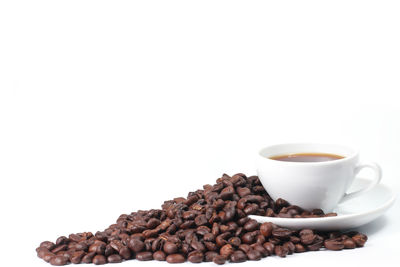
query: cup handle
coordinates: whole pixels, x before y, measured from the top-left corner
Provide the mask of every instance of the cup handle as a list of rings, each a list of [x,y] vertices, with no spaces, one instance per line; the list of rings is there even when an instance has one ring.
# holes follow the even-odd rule
[[[354,175],[356,175],[364,168],[368,168],[372,169],[375,173],[373,178],[371,182],[365,187],[357,191],[349,193],[345,193],[344,197],[340,200],[339,204],[358,196],[370,190],[377,185],[380,181],[382,177],[382,170],[380,166],[377,164],[372,162],[370,163],[366,163],[360,164],[355,168]]]

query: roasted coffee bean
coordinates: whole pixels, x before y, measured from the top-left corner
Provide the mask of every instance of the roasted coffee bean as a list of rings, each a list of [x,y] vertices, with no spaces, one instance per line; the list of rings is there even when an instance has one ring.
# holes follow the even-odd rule
[[[204,241],[213,242],[215,241],[215,236],[211,233],[206,233],[203,237],[203,239]]]
[[[176,244],[171,242],[165,242],[165,243],[163,247],[164,252],[167,254],[173,254],[177,252],[178,250],[178,248]]]
[[[256,220],[252,219],[250,220],[244,224],[243,228],[247,231],[253,231],[257,229],[259,224]]]
[[[148,261],[153,259],[153,256],[151,252],[147,251],[143,252],[140,252],[136,254],[136,259],[140,261]]]
[[[65,250],[67,249],[67,245],[65,244],[60,244],[62,245],[57,245],[53,250],[52,248],[51,252],[55,253],[59,253],[57,252]]]
[[[85,252],[83,251],[74,251],[70,259],[71,263],[77,264],[81,262],[82,259],[85,254]]]
[[[267,252],[268,250],[269,255],[272,255],[274,252],[275,245],[273,243],[269,242],[265,242],[263,245],[263,246],[266,250]]]
[[[231,186],[227,186],[229,187],[224,188],[221,192],[219,196],[221,199],[226,200],[231,198],[235,192],[234,188]]]
[[[279,246],[275,246],[274,250],[274,254],[280,257],[286,257],[286,256],[289,252],[285,247],[278,245]]]
[[[131,258],[131,252],[128,247],[125,247],[125,246],[121,248],[119,252],[119,255],[121,255],[123,259],[127,260]]]
[[[238,237],[231,237],[228,241],[228,243],[232,245],[233,246],[238,247],[241,243],[241,239]]]
[[[129,249],[136,253],[140,252],[145,248],[145,244],[141,240],[134,238],[130,238],[127,244]]]
[[[204,260],[205,262],[209,262],[213,261],[214,257],[220,254],[216,253],[218,252],[212,251],[208,251],[205,253]]]
[[[227,244],[222,247],[221,247],[220,251],[220,255],[225,256],[223,257],[227,258],[232,254],[234,250],[231,244]]]
[[[222,265],[225,263],[226,259],[224,256],[218,255],[214,257],[213,261],[215,264]]]
[[[204,255],[202,252],[198,251],[194,251],[190,253],[189,253],[188,257],[188,261],[194,263],[199,263],[203,261]]]
[[[206,247],[204,246],[202,242],[197,241],[193,241],[192,243],[191,241],[191,247],[195,250],[202,252],[205,252],[206,251]]]
[[[306,249],[302,244],[298,243],[296,244],[295,245],[295,252],[297,253],[301,253],[306,251]]]
[[[292,242],[288,241],[289,242],[285,242],[283,245],[284,249],[286,249],[287,250],[289,255],[293,254],[295,251],[295,246]]]
[[[366,237],[368,236],[359,233],[355,235],[352,238],[352,240],[356,243],[357,247],[363,247],[368,238]]]
[[[327,239],[329,240],[325,240],[324,243],[325,248],[329,250],[342,250],[344,247],[344,245],[342,241],[337,239]]]
[[[55,256],[50,259],[50,263],[51,265],[60,266],[65,265],[69,262],[68,261],[64,256]]]
[[[64,236],[59,236],[61,237],[57,238],[56,243],[55,243],[57,246],[65,244],[67,244],[68,240],[68,238]]]
[[[316,237],[316,235],[312,234],[304,234],[300,236],[300,240],[302,244],[307,245],[309,245],[313,243]]]
[[[169,263],[181,263],[185,262],[185,257],[181,254],[171,254],[167,256],[166,261]]]
[[[227,232],[221,234],[216,237],[216,241],[217,245],[221,247],[228,243],[226,239],[230,237],[231,235],[231,233]]]
[[[197,227],[196,232],[198,235],[202,235],[203,236],[209,233],[211,233],[211,229],[209,227],[202,225],[204,226],[201,226]]]
[[[251,260],[256,261],[261,259],[262,255],[258,250],[251,249],[251,250],[246,253],[248,254],[246,254],[249,260]]]
[[[88,249],[88,245],[86,241],[81,241],[83,242],[80,242],[75,245],[75,249],[77,250],[81,250],[86,251]]]
[[[266,241],[265,237],[261,234],[258,234],[255,238],[255,243],[262,244]]]
[[[247,260],[247,257],[245,253],[241,250],[236,250],[238,251],[234,251],[230,256],[230,261],[234,263],[238,263],[243,262]]]
[[[204,244],[208,251],[216,251],[218,248],[216,244],[212,242],[204,242]]]
[[[153,229],[157,227],[157,226],[161,224],[161,221],[160,220],[155,218],[152,218],[147,222],[146,227],[149,229]]]
[[[95,255],[95,252],[91,252],[89,253],[84,256],[83,257],[81,261],[81,263],[92,263],[92,260]]]
[[[107,262],[106,258],[104,257],[106,256],[101,255],[98,255],[94,256],[94,257],[92,261],[93,264],[98,265],[106,264]]]
[[[122,262],[122,257],[120,255],[116,254],[113,254],[107,257],[107,261],[110,263],[118,263]]]
[[[49,251],[55,248],[55,244],[53,242],[47,241],[45,241],[41,243],[40,246],[41,247],[43,247],[49,250]]]
[[[276,228],[278,229],[273,229],[272,232],[272,236],[280,239],[288,239],[292,233],[292,231],[288,229],[282,228]]]
[[[272,223],[268,222],[261,224],[260,229],[261,234],[266,237],[267,237],[267,238],[271,236],[273,228]]]
[[[56,256],[54,253],[48,252],[44,254],[42,258],[44,261],[48,262],[52,261],[50,260]]]
[[[165,261],[166,257],[166,254],[162,251],[155,251],[157,252],[153,253],[153,256],[154,260],[161,261]]]
[[[248,232],[244,234],[241,239],[242,241],[242,243],[249,244],[253,243],[256,235],[254,232]]]
[[[308,245],[307,246],[308,250],[315,251],[319,250],[323,245],[323,241],[324,241],[322,237],[318,235],[315,235],[315,238],[312,244]]]
[[[209,222],[208,221],[205,215],[201,214],[203,215],[198,215],[195,219],[194,221],[197,226],[205,225]]]
[[[347,238],[349,239],[345,239],[343,242],[344,248],[347,249],[354,249],[356,246],[356,244],[352,238]]]

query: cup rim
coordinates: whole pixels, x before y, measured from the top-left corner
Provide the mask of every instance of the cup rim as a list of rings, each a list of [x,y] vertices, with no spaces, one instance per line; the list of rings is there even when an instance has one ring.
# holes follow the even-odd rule
[[[350,146],[337,144],[327,143],[319,143],[306,142],[302,143],[283,143],[266,146],[262,148],[258,152],[258,156],[263,159],[267,160],[269,162],[273,162],[277,164],[293,165],[297,165],[308,166],[317,165],[336,164],[352,160],[359,155],[359,150],[354,148]],[[351,151],[349,155],[344,157],[340,159],[330,161],[310,162],[305,162],[285,161],[281,161],[272,159],[269,157],[261,154],[267,149],[280,146],[300,146],[298,145],[311,146],[325,146],[336,147],[350,151]],[[310,152],[312,151],[306,151],[304,153]]]

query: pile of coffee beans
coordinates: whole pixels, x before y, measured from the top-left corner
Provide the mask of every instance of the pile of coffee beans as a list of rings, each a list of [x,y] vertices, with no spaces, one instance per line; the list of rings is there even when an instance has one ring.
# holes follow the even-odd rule
[[[211,262],[222,265],[226,262],[243,262],[249,260],[259,260],[264,257],[275,255],[281,257],[296,253],[323,249],[334,250],[351,249],[364,246],[368,236],[357,232],[318,232],[311,229],[293,230],[282,228],[271,223],[259,223],[247,216],[252,214],[268,216],[291,217],[289,218],[335,216],[334,212],[326,214],[321,210],[306,211],[281,199],[273,201],[263,187],[257,176],[248,177],[240,173],[231,177],[225,174],[212,185],[204,185],[203,189],[188,193],[186,198],[180,197],[164,202],[161,209],[144,210],[121,215],[116,222],[103,231],[78,233],[59,237],[56,242],[44,241],[36,250],[39,257],[53,265],[65,265],[69,263],[93,263],[97,265],[108,263],[118,263],[125,260],[136,259],[141,261],[156,260],[171,263],[181,263],[187,261],[194,263]]]

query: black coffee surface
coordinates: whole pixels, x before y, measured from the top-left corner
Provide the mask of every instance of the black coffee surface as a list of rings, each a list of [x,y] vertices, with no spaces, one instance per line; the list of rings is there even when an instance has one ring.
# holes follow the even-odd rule
[[[338,155],[334,154],[322,153],[298,153],[294,154],[289,154],[270,157],[270,159],[279,160],[277,161],[297,162],[320,162],[336,160],[344,158],[343,156]]]

